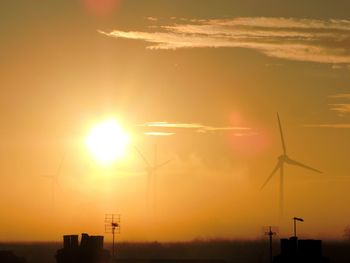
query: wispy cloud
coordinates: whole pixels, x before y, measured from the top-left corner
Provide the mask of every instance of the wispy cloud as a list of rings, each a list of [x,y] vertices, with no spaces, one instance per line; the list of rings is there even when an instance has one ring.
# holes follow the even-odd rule
[[[332,69],[337,70],[350,70],[350,64],[334,64],[333,66],[332,64]]]
[[[190,20],[182,19],[177,23],[169,25],[164,25],[152,26],[151,32],[143,31],[128,31],[116,30],[109,32],[98,31],[101,33],[111,37],[138,40],[144,41],[151,44],[146,48],[155,50],[162,49],[199,48],[215,48],[224,47],[253,49],[268,56],[291,60],[316,62],[321,63],[343,64],[350,63],[350,20],[331,19],[327,20],[287,18],[255,17],[240,17],[242,18],[201,20]]]
[[[137,126],[144,127],[165,128],[180,129],[192,129],[196,131],[196,132],[203,133],[213,131],[248,131],[252,129],[247,127],[229,126],[219,126],[221,127],[213,126],[209,126],[198,123],[179,123],[159,122],[149,122],[142,124],[141,124]]]
[[[144,132],[145,135],[150,136],[171,136],[175,134],[176,133],[166,132]]]
[[[161,122],[147,122],[142,124],[136,125],[142,129],[143,134],[150,136],[170,136],[188,131],[199,133],[203,133],[226,132],[230,132],[234,136],[254,136],[258,134],[249,127],[239,126],[212,126],[206,125],[199,123],[183,123]]]
[[[329,104],[330,108],[330,110],[334,111],[340,114],[349,114],[350,112],[350,93],[340,93],[342,94],[338,94],[330,96],[329,97],[329,98],[334,99],[342,100],[342,103],[335,103]]]
[[[342,93],[338,94],[329,96],[329,98],[336,98],[345,99],[343,98],[347,99],[350,99],[350,93]]]
[[[331,106],[330,110],[335,111],[339,113],[344,114],[350,113],[350,103],[346,104],[328,104]]]
[[[158,19],[154,17],[147,17],[147,20],[152,21],[158,21]]]
[[[323,128],[333,128],[342,129],[346,129],[350,128],[350,124],[348,124],[344,123],[346,124],[316,124],[304,125],[307,127],[313,127],[318,128],[316,127]]]
[[[341,100],[342,103],[333,103],[327,105],[331,108],[328,109],[337,113],[339,114],[337,115],[341,117],[348,116],[349,116],[350,112],[350,93],[338,93],[340,94],[331,95],[327,97],[333,100]],[[306,127],[330,128],[345,129],[350,128],[350,123],[339,123],[335,124],[318,124],[306,125]]]

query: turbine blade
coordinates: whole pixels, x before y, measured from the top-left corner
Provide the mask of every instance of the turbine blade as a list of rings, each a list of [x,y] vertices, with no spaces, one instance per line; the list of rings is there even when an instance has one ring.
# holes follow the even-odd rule
[[[271,173],[270,175],[262,186],[261,189],[262,190],[271,179],[280,167],[281,167],[282,163],[279,161],[272,172]]]
[[[280,133],[282,146],[284,154],[286,155],[286,147],[283,134],[281,123],[280,118],[278,113],[277,112],[277,116],[279,127]]]
[[[297,166],[307,169],[311,170],[315,172],[322,173],[321,171],[311,167],[307,165],[301,163],[297,161],[293,160],[289,158],[287,158],[286,161],[286,163]]]
[[[147,167],[151,167],[150,163],[148,161],[138,148],[135,146],[134,147],[135,149],[138,154],[145,163]]]
[[[168,160],[154,167],[155,171],[156,170],[164,166],[170,162],[172,160]]]

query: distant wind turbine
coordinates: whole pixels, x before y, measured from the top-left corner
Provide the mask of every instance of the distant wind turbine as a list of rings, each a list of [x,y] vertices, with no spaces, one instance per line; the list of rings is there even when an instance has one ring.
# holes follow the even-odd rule
[[[311,170],[318,173],[322,173],[322,172],[309,166],[297,161],[292,159],[288,157],[286,149],[286,147],[281,124],[279,115],[277,112],[277,117],[279,128],[280,133],[283,152],[278,158],[277,164],[270,175],[262,186],[261,189],[263,189],[266,185],[268,183],[278,170],[280,171],[280,215],[283,215],[283,211],[284,207],[283,203],[284,199],[284,164],[288,164],[301,167],[307,169]]]
[[[141,158],[144,162],[146,166],[147,180],[147,199],[149,203],[151,188],[151,184],[152,186],[152,198],[153,212],[155,215],[156,205],[156,198],[157,192],[156,188],[157,184],[157,170],[164,166],[170,162],[170,160],[168,160],[162,163],[158,164],[157,159],[157,145],[155,145],[154,148],[154,153],[153,164],[150,163],[137,147],[135,147],[135,149]]]
[[[43,177],[45,177],[51,180],[51,188],[52,202],[52,206],[54,206],[55,201],[55,197],[56,187],[59,186],[59,178],[61,173],[62,167],[65,158],[65,154],[62,158],[60,163],[56,171],[56,173],[52,174],[43,175]]]

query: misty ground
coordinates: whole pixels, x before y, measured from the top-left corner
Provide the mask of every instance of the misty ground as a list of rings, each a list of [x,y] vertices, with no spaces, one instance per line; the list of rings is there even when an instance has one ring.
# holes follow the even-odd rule
[[[243,263],[268,262],[268,243],[265,241],[198,241],[179,243],[123,243],[117,244],[117,250],[118,258],[129,258],[146,259],[150,258],[161,259],[222,259],[230,263]],[[54,256],[57,250],[62,247],[62,243],[10,243],[12,244],[0,243],[0,250],[12,250],[16,255],[27,258],[28,263],[55,263]],[[327,241],[323,243],[323,254],[330,257],[332,263],[337,263],[350,262],[350,242],[340,241]],[[279,242],[274,242],[274,254],[279,254]],[[105,247],[109,249],[111,245],[106,243]]]

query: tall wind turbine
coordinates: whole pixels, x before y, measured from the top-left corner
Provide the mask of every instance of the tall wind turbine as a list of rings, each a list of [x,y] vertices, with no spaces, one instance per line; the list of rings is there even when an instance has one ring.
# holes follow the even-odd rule
[[[277,112],[277,117],[278,123],[281,139],[281,141],[283,152],[278,158],[277,164],[270,175],[262,186],[261,189],[263,189],[266,185],[276,173],[279,169],[280,175],[280,215],[284,214],[283,213],[284,191],[284,164],[288,164],[301,167],[318,173],[322,173],[322,172],[316,169],[297,161],[290,158],[287,154],[287,152],[281,124],[280,118],[278,113]]]
[[[53,174],[43,175],[43,177],[45,177],[51,180],[51,182],[52,206],[54,206],[55,198],[56,186],[59,186],[59,178],[61,173],[62,167],[65,158],[65,154],[62,158],[60,163],[56,171],[57,172]]]
[[[154,146],[154,151],[153,164],[150,163],[137,147],[135,147],[135,149],[140,156],[141,158],[144,162],[146,166],[147,180],[147,199],[149,203],[151,189],[152,187],[152,200],[153,212],[155,215],[156,205],[156,197],[157,193],[156,189],[157,183],[157,176],[156,176],[158,169],[159,169],[164,166],[170,162],[170,160],[166,161],[162,163],[158,164],[157,159],[157,145]]]

